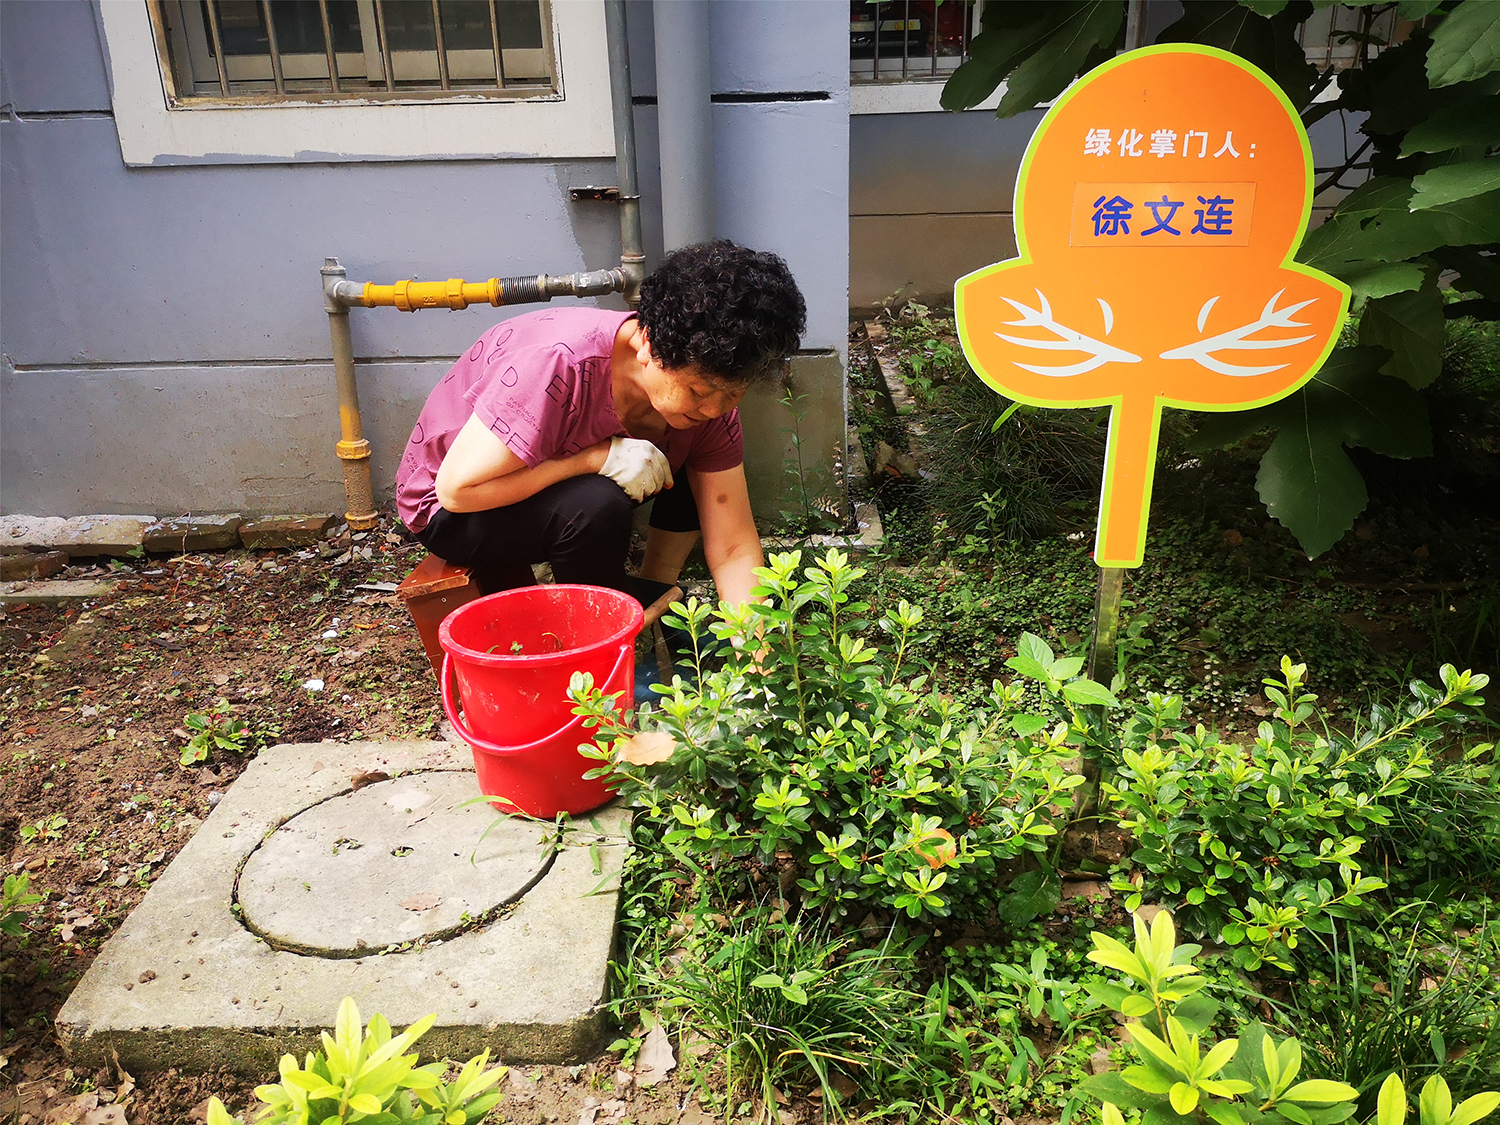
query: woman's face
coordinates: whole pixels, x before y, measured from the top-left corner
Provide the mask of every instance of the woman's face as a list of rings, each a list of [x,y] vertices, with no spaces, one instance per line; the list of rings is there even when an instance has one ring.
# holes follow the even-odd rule
[[[692,366],[670,369],[662,367],[650,353],[648,344],[642,346],[639,356],[645,370],[643,382],[652,406],[673,429],[685,429],[724,415],[738,406],[746,392],[746,386],[706,374]]]

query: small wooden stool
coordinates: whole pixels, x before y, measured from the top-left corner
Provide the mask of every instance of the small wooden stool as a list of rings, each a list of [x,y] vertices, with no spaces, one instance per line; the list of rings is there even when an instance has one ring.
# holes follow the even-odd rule
[[[397,592],[408,608],[436,677],[441,678],[443,654],[438,635],[441,622],[455,609],[483,595],[467,567],[455,566],[430,553],[399,585]],[[653,629],[655,634],[655,649],[661,674],[670,678],[671,662],[658,622],[674,602],[682,600],[682,590],[677,586],[663,587],[660,583],[649,584],[651,592],[663,590],[644,610],[644,628]]]

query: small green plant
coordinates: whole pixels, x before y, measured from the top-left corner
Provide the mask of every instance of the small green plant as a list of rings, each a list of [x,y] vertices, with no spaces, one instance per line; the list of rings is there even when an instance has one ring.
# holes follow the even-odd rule
[[[60,839],[69,822],[62,814],[54,814],[43,818],[34,824],[21,826],[19,832],[23,842],[46,841]]]
[[[0,933],[18,938],[22,933],[27,908],[44,900],[43,896],[29,891],[30,873],[23,871],[5,877],[0,894]]]
[[[723,1051],[727,1074],[723,1093],[726,1118],[735,1099],[748,1091],[760,1104],[763,1120],[778,1118],[776,1091],[814,1083],[826,1105],[835,1107],[840,1101],[836,1076],[875,1089],[892,1065],[901,1037],[901,1019],[914,997],[892,982],[906,960],[884,948],[854,949],[847,938],[834,937],[820,927],[773,917],[769,908],[761,905],[736,921],[727,936],[710,926],[697,927],[690,939],[688,956],[641,974],[636,985],[656,1001],[663,1019],[674,1019]]]
[[[323,1051],[309,1052],[302,1067],[292,1055],[283,1055],[280,1066],[281,1083],[256,1087],[256,1096],[266,1106],[256,1119],[257,1125],[340,1125],[357,1122],[367,1125],[474,1125],[501,1099],[502,1094],[491,1089],[508,1071],[504,1066],[486,1070],[488,1051],[469,1060],[452,1083],[442,1082],[445,1064],[440,1061],[419,1067],[417,1054],[402,1054],[431,1027],[436,1017],[429,1015],[395,1037],[383,1015],[373,1015],[362,1036],[360,1012],[351,997],[341,1001],[333,1036],[322,1033]],[[238,1119],[231,1117],[217,1097],[208,1104],[207,1125],[241,1125]]]
[[[827,471],[821,466],[808,464],[803,452],[802,424],[808,413],[805,402],[809,395],[799,395],[790,386],[778,403],[787,409],[792,425],[783,429],[790,451],[782,464],[786,492],[793,505],[780,511],[782,524],[795,535],[802,536],[836,532],[841,524],[837,516],[837,500],[832,500]]]
[[[184,766],[207,760],[214,749],[241,754],[250,746],[254,736],[244,721],[233,718],[231,708],[227,701],[220,699],[210,713],[189,713],[183,723],[193,734],[181,752],[180,763]]]
[[[1114,701],[1103,687],[1078,676],[1082,660],[1056,657],[1040,639],[1027,635],[1011,665],[1054,703],[1052,714],[1020,713],[1029,688],[1022,682],[994,686],[982,710],[925,688],[925,676],[901,683],[903,663],[923,621],[922,612],[903,601],[876,622],[887,643],[868,641],[868,605],[851,601],[850,588],[864,573],[836,549],[799,573],[800,551],[773,556],[755,592],[766,602],[714,611],[694,600],[674,607],[692,639],[696,682],[662,687],[659,709],[638,712],[641,736],[586,676],[576,676],[570,692],[603,747],[581,751],[607,763],[588,775],[607,777],[632,804],[669,823],[663,842],[707,859],[754,857],[767,864],[790,857],[804,904],[844,912],[857,903],[893,908],[915,918],[967,911],[994,894],[999,865],[1025,851],[1046,852],[1067,793],[1084,780],[1066,766],[1077,754],[1081,706]],[[729,641],[727,663],[711,673],[702,658],[705,632]]]
[[[1437,771],[1488,776],[1488,745],[1473,748],[1459,763],[1436,764],[1429,744],[1466,717],[1458,708],[1482,706],[1487,676],[1443,666],[1441,691],[1417,680],[1410,685],[1414,700],[1401,715],[1384,706],[1373,707],[1368,725],[1349,733],[1313,728],[1317,696],[1305,690],[1307,666],[1282,658],[1281,677],[1264,680],[1273,711],[1250,746],[1226,743],[1202,726],[1183,730],[1181,697],[1148,696],[1147,705],[1124,727],[1117,771],[1103,792],[1139,845],[1130,859],[1144,879],[1138,886],[1122,874],[1113,883],[1134,910],[1143,900],[1158,899],[1181,908],[1185,926],[1234,947],[1235,964],[1252,970],[1267,962],[1287,969],[1303,928],[1329,933],[1334,917],[1360,917],[1366,908],[1365,896],[1386,886],[1385,880],[1361,873],[1361,851],[1369,841],[1388,846],[1398,839],[1402,804]],[[1429,845],[1453,815],[1436,806],[1422,827]]]
[[[1136,915],[1134,949],[1106,935],[1094,934],[1093,961],[1123,973],[1129,984],[1094,984],[1089,990],[1104,1003],[1134,1020],[1126,1026],[1135,1063],[1120,1071],[1096,1075],[1083,1083],[1083,1092],[1101,1101],[1104,1125],[1126,1125],[1120,1106],[1133,1111],[1132,1118],[1159,1125],[1319,1125],[1334,1125],[1355,1115],[1358,1088],[1345,1082],[1315,1078],[1298,1081],[1304,1049],[1296,1037],[1279,1041],[1258,1023],[1247,1023],[1237,1039],[1205,1040],[1219,1006],[1201,994],[1206,981],[1192,961],[1202,947],[1176,944],[1171,914],[1162,910],[1149,926]],[[1454,1109],[1447,1084],[1439,1075],[1425,1083],[1419,1102],[1423,1125],[1472,1125],[1500,1106],[1500,1093],[1480,1093]],[[1402,1125],[1406,1112],[1405,1090],[1398,1076],[1391,1073],[1380,1092],[1377,1125]]]
[[[1392,934],[1388,923],[1381,923],[1373,932],[1348,924],[1328,943],[1331,957],[1305,956],[1306,972],[1289,982],[1290,1000],[1283,1017],[1288,1026],[1299,1027],[1312,1044],[1305,1062],[1313,1074],[1361,1085],[1361,1108],[1374,1109],[1376,1079],[1390,1071],[1412,1085],[1424,1076],[1440,1075],[1460,1093],[1478,1092],[1500,1072],[1500,1001],[1492,985],[1500,961],[1500,942],[1491,926],[1482,924],[1466,940],[1438,920],[1411,917],[1430,905],[1417,901],[1393,912],[1408,930]]]

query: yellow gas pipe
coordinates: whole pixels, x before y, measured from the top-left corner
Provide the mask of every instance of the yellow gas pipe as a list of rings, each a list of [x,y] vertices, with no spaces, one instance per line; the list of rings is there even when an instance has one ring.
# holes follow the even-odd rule
[[[484,302],[493,306],[547,301],[559,295],[586,296],[622,292],[639,285],[639,279],[621,268],[553,276],[543,274],[469,282],[457,278],[430,282],[404,280],[388,285],[350,282],[337,258],[328,257],[321,270],[338,392],[341,436],[335,450],[343,465],[348,510],[344,516],[351,529],[368,530],[377,524],[369,463],[372,448],[362,433],[349,318],[349,307],[393,307],[406,312],[435,308],[459,310]]]

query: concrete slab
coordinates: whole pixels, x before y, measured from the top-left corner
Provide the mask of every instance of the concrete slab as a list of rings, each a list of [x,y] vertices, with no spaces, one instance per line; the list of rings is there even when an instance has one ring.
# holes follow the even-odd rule
[[[107,596],[117,591],[121,583],[111,580],[55,580],[0,582],[0,605],[21,604],[62,604],[82,601]]]
[[[157,553],[219,550],[237,546],[240,542],[239,529],[246,521],[237,513],[228,514],[191,517],[176,517],[158,520],[145,529],[142,542],[145,551]]]
[[[494,817],[481,806],[452,809],[459,791],[478,795],[466,746],[417,742],[282,745],[258,755],[99,955],[58,1015],[56,1030],[67,1052],[82,1065],[101,1066],[116,1058],[127,1069],[202,1069],[223,1065],[252,1077],[271,1073],[281,1053],[314,1049],[345,995],[353,996],[367,1016],[379,1010],[398,1028],[436,1012],[436,1026],[423,1040],[424,1052],[463,1058],[486,1048],[509,1062],[572,1062],[586,1056],[598,1042],[626,835],[627,811],[612,807],[578,819],[556,847],[552,824],[506,819],[500,843],[478,839]],[[508,906],[459,919],[457,935],[417,937],[354,956],[318,956],[273,947],[241,920],[273,918],[276,895],[307,899],[303,925],[342,934],[361,928],[372,907],[368,881],[384,868],[407,913],[444,893],[426,885],[440,874],[453,897],[496,903],[531,882]],[[350,814],[366,813],[356,830],[371,854],[430,804],[434,810],[402,837],[413,853],[370,864],[364,887],[313,882],[311,866],[284,868],[290,887],[277,870],[301,838],[310,863],[313,820],[323,817],[321,832],[342,832]],[[411,878],[401,866],[441,840],[450,861]],[[353,778],[376,770],[392,778],[354,791]],[[280,887],[255,902],[248,885]],[[320,912],[334,923],[329,929],[307,918]],[[375,811],[383,806],[386,827],[377,831]],[[338,871],[330,839],[327,872]],[[527,875],[526,855],[540,872]],[[450,824],[422,829],[429,819]]]
[[[553,855],[550,844],[531,823],[506,818],[498,822],[489,805],[466,803],[478,793],[474,777],[463,771],[421,773],[377,783],[308,808],[282,825],[251,854],[240,875],[237,898],[245,925],[277,948],[329,957],[352,956],[410,942],[455,937],[527,892],[545,873]],[[341,910],[329,911],[330,900],[340,901]]]

